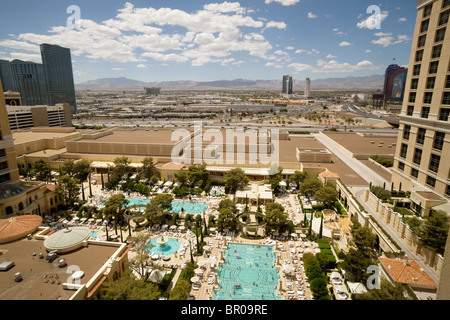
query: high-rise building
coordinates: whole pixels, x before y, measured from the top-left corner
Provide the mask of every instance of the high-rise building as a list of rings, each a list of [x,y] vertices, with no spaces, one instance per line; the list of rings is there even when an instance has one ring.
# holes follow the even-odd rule
[[[0,58],[0,79],[2,82],[4,91],[16,91],[14,85],[13,77],[10,62],[6,60],[1,60]]]
[[[408,69],[399,66],[395,64],[392,64],[387,67],[385,74],[384,91],[383,90],[384,96],[384,100],[387,101],[402,102],[403,100],[405,88]]]
[[[448,23],[450,14],[450,0],[418,0],[418,14],[413,39],[405,92],[400,119],[400,128],[394,162],[392,181],[395,189],[407,190],[411,191],[411,205],[413,210],[424,217],[429,216],[432,210],[442,210],[450,212],[450,152],[450,71],[449,67],[450,45],[450,27]]]
[[[293,93],[293,80],[292,76],[288,75],[285,75],[284,77],[283,75],[282,93],[288,95],[292,95]]]
[[[76,102],[74,81],[73,76],[72,63],[70,49],[56,45],[42,44],[40,46],[43,65],[45,74],[48,93],[49,105],[53,106],[60,103],[68,103],[71,107],[72,113],[76,113]]]
[[[18,60],[14,60],[10,63],[15,91],[20,92],[23,105],[33,106],[36,105],[48,105],[48,98],[45,73],[43,65],[32,62]]]
[[[311,83],[310,82],[310,78],[306,78],[305,83],[305,92],[304,96],[305,98],[309,98],[310,96],[310,87]]]
[[[9,125],[8,117],[1,81],[0,82],[0,207],[2,202],[2,201],[8,193],[3,186],[5,184],[18,181],[19,179],[19,173],[15,154],[14,143]]]

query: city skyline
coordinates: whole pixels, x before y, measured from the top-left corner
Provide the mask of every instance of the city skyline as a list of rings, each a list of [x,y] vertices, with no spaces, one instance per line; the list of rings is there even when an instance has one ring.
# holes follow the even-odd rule
[[[366,1],[347,1],[346,5],[329,1],[322,1],[318,4],[308,0],[260,0],[235,2],[209,1],[196,1],[187,3],[180,1],[153,1],[150,5],[144,1],[121,2],[117,1],[99,2],[78,1],[80,29],[72,29],[76,11],[66,10],[75,3],[68,1],[31,3],[22,1],[6,5],[0,16],[5,23],[0,33],[0,59],[10,60],[18,59],[40,62],[39,45],[44,42],[71,48],[75,83],[110,77],[126,77],[144,81],[195,80],[199,81],[245,79],[279,79],[281,74],[290,74],[297,79],[315,79],[383,74],[385,68],[394,61],[401,66],[408,65],[416,12],[416,2],[404,0],[395,2],[383,1],[376,4],[381,14],[368,10],[373,3]],[[379,18],[381,29],[374,29],[366,22],[373,17]],[[21,24],[10,13],[21,6]]]

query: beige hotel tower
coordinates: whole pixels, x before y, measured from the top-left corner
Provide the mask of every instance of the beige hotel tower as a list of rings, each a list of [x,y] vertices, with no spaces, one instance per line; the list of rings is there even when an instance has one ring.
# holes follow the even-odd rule
[[[424,217],[429,216],[431,210],[443,210],[450,214],[450,124],[449,120],[450,110],[450,0],[417,0],[418,11],[411,51],[405,94],[401,113],[400,128],[395,156],[392,180],[395,189],[407,190],[411,192],[412,209]],[[438,292],[438,299],[450,299],[450,236],[447,244]]]
[[[450,110],[450,27],[449,19],[450,13],[450,0],[418,0],[418,13],[413,40],[404,99],[401,114],[400,128],[396,152],[392,182],[396,190],[400,189],[411,191],[412,209],[424,217],[428,216],[432,209],[450,212],[450,124],[449,120]]]

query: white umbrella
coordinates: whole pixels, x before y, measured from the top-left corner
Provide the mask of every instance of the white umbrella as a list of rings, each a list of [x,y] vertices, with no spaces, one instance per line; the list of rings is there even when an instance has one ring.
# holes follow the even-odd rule
[[[171,225],[173,226],[170,226],[171,231],[172,230],[177,229],[177,226],[175,225]]]
[[[190,280],[192,283],[196,283],[200,282],[200,280],[198,276],[195,276],[190,279]]]

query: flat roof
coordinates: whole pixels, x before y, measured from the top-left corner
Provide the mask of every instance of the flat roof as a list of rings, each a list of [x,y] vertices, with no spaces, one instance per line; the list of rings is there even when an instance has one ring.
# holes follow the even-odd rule
[[[81,139],[76,142],[103,143],[134,143],[157,144],[162,144],[173,145],[177,144],[180,140],[172,141],[171,137],[173,130],[169,129],[149,129],[147,130],[141,129],[137,130],[114,130],[112,134],[97,138],[92,140],[90,139]]]
[[[279,146],[280,150],[279,154],[280,162],[298,162],[297,155],[297,148],[304,149],[325,149],[325,146],[322,144],[312,136],[308,135],[304,137],[291,136],[289,140],[279,140]]]
[[[397,143],[397,135],[389,136],[372,136],[368,135],[364,137],[356,133],[330,132],[324,132],[324,134],[354,154],[393,155],[395,154],[396,148],[395,144]],[[381,145],[383,147],[378,147]]]
[[[45,139],[52,139],[55,137],[60,138],[76,134],[78,132],[70,132],[66,133],[62,132],[43,132],[25,131],[21,132],[19,131],[17,132],[13,132],[12,134],[14,141],[14,145]]]
[[[26,238],[17,241],[0,245],[0,250],[4,251],[0,258],[0,263],[6,261],[15,261],[15,266],[6,272],[0,272],[0,300],[56,300],[60,298],[67,301],[76,291],[63,289],[62,283],[68,282],[68,278],[72,273],[67,273],[68,267],[77,268],[85,273],[84,277],[79,282],[85,285],[120,247],[113,246],[98,245],[91,243],[87,247],[83,247],[68,253],[62,254],[51,264],[44,259],[39,259],[39,253],[43,253],[45,257],[47,252],[44,246],[44,241],[35,239],[29,240]],[[44,283],[44,275],[55,277],[57,274],[62,284],[50,283],[52,282]],[[59,268],[56,263],[60,258],[64,258],[67,262],[67,266],[63,268]],[[19,282],[14,282],[14,274],[18,272],[22,273],[23,281]],[[34,252],[37,256],[32,256]]]

